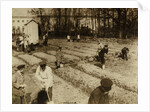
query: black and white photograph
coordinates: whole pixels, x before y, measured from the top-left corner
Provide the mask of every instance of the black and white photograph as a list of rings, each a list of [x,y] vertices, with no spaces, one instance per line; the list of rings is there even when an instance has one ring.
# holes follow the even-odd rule
[[[12,104],[138,104],[138,8],[12,8]]]

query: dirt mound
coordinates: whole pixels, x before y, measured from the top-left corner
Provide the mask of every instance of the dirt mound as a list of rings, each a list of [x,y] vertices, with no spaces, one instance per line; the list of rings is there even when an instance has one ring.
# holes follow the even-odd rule
[[[33,56],[35,56],[39,58],[47,60],[49,62],[56,62],[56,57],[52,55],[49,55],[45,53],[41,52],[36,52],[38,53],[33,53]]]
[[[27,64],[23,61],[13,56],[12,57],[12,67],[17,67],[19,65],[25,64],[25,65]]]
[[[107,77],[113,80],[114,83],[118,86],[124,89],[135,92],[137,93],[138,91],[137,85],[138,81],[136,80],[139,80],[135,78],[133,79],[129,77],[125,77],[125,76],[123,77],[122,75],[108,71],[109,70],[103,70],[100,68],[96,66],[89,63],[84,63],[86,64],[79,64],[75,67],[78,69],[85,72],[86,73],[87,73],[95,77],[102,79],[102,78]]]
[[[68,82],[69,82],[75,86],[80,88],[81,90],[85,92],[89,95],[92,91],[93,90],[98,86],[100,85],[100,79],[97,78],[80,71],[76,69],[74,69],[70,67],[65,67],[67,68],[61,68],[55,71],[58,76],[62,78]],[[110,103],[113,104],[122,104],[122,103],[126,104],[130,103],[128,104],[135,104],[133,103],[137,104],[137,97],[138,97],[137,93],[135,93],[131,91],[129,91],[119,87],[114,84],[111,91],[109,95],[110,95]]]
[[[42,60],[31,55],[26,54],[22,55],[19,55],[17,56],[26,62],[30,65],[38,64],[38,63],[42,61]]]

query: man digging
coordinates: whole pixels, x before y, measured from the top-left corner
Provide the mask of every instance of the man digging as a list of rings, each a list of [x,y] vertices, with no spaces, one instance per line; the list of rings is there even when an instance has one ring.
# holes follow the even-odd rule
[[[111,89],[111,88],[113,84],[113,83],[110,79],[106,78],[102,79],[100,83],[102,85],[93,90],[91,94],[89,99],[88,104],[109,104],[109,98],[108,94]]]
[[[37,79],[41,82],[42,88],[42,89],[46,91],[48,96],[49,102],[51,104],[55,103],[52,101],[52,94],[53,80],[53,76],[52,69],[48,66],[47,66],[45,61],[41,61],[43,62],[40,62],[38,68],[37,66],[36,75]]]
[[[102,69],[105,69],[105,54],[109,53],[108,52],[108,45],[104,45],[103,49],[99,52],[99,58],[102,64]]]

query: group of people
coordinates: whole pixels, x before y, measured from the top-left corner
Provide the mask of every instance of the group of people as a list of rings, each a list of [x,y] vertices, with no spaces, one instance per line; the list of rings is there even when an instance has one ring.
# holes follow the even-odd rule
[[[53,74],[52,69],[48,66],[47,65],[45,61],[43,61],[39,63],[39,65],[36,70],[35,76],[40,83],[39,88],[40,86],[40,91],[38,92],[36,100],[31,101],[31,97],[30,99],[25,99],[30,97],[26,97],[25,90],[25,89],[27,86],[25,83],[25,79],[24,75],[25,65],[20,65],[17,67],[18,71],[14,74],[13,73],[12,82],[12,95],[14,96],[12,102],[18,104],[54,104],[53,100],[52,100],[53,78]],[[109,102],[109,98],[108,94],[111,89],[113,82],[108,78],[103,78],[100,82],[100,86],[95,89],[94,89],[89,98],[88,103],[89,104],[108,104]]]
[[[22,34],[21,35],[17,37],[16,41],[17,51],[29,52],[34,50],[33,40],[32,40],[31,36],[24,33]]]
[[[77,36],[72,38],[72,42],[74,42],[76,40],[78,43],[80,40],[80,35],[78,34]],[[67,41],[70,42],[71,42],[71,36],[69,35],[67,35]]]
[[[37,96],[36,103],[34,100],[34,103],[39,104],[43,103],[47,104],[48,103],[53,104],[52,95],[53,79],[53,74],[52,69],[48,66],[47,66],[45,61],[43,61],[39,63],[39,65],[36,70],[35,76],[40,84],[40,86],[39,84],[40,90]],[[12,95],[15,96],[13,100],[13,103],[24,104],[32,103],[31,99],[26,99],[25,89],[27,85],[25,83],[25,79],[24,75],[25,65],[20,65],[17,67],[18,71],[14,74],[13,73],[12,80]],[[41,94],[44,94],[45,92],[47,96],[47,100],[44,96],[42,98]]]
[[[20,65],[17,67],[18,71],[13,75],[12,87],[12,91],[13,95],[17,96],[20,104],[28,103],[43,104],[52,104],[54,103],[52,99],[53,81],[53,74],[52,70],[47,64],[45,61],[43,61],[39,63],[39,65],[36,70],[35,76],[40,83],[41,87],[39,92],[37,95],[37,99],[33,102],[27,100],[25,96],[25,89],[27,85],[23,82],[25,82],[24,74],[23,72],[25,68],[25,65]],[[103,78],[100,82],[100,86],[93,90],[90,95],[88,102],[88,104],[109,104],[109,98],[108,94],[112,87],[113,83],[109,78]],[[105,69],[105,54],[109,53],[108,52],[108,45],[103,45],[99,40],[98,47],[98,52],[97,50],[98,59],[101,63],[102,65],[102,69]],[[56,53],[56,68],[59,68],[63,66],[62,61],[63,55],[61,51],[62,51],[62,47],[60,45],[59,48],[57,52]],[[129,53],[129,49],[125,47],[121,50],[121,51],[123,55],[123,59],[128,59],[127,56],[128,51]],[[47,39],[45,39],[44,45],[47,45]],[[27,39],[25,35],[25,39],[21,39],[23,40]],[[25,41],[24,43],[24,47],[26,45]],[[47,38],[47,35],[45,35],[45,38]],[[67,39],[69,40],[68,36]],[[16,100],[15,98],[14,100]]]
[[[98,45],[97,56],[97,60],[101,62],[102,66],[102,69],[105,69],[105,62],[106,58],[105,60],[106,54],[108,54],[108,45],[103,45],[99,40]],[[125,47],[122,49],[121,50],[119,57],[120,57],[125,60],[129,60],[128,59],[129,48]]]

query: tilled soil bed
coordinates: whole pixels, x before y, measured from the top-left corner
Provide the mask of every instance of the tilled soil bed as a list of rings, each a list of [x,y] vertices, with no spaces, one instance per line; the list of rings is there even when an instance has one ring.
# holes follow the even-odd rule
[[[65,67],[67,68],[61,68],[55,71],[55,72],[58,76],[62,78],[68,82],[69,82],[75,86],[81,89],[81,90],[89,95],[92,91],[93,90],[98,86],[100,85],[100,81],[101,79],[94,77],[81,71],[70,67]],[[114,84],[111,91],[109,95],[110,95],[110,103],[113,104],[137,104],[138,102],[137,97],[138,99],[138,94],[134,92],[130,91],[124,89],[119,87],[114,83]]]

